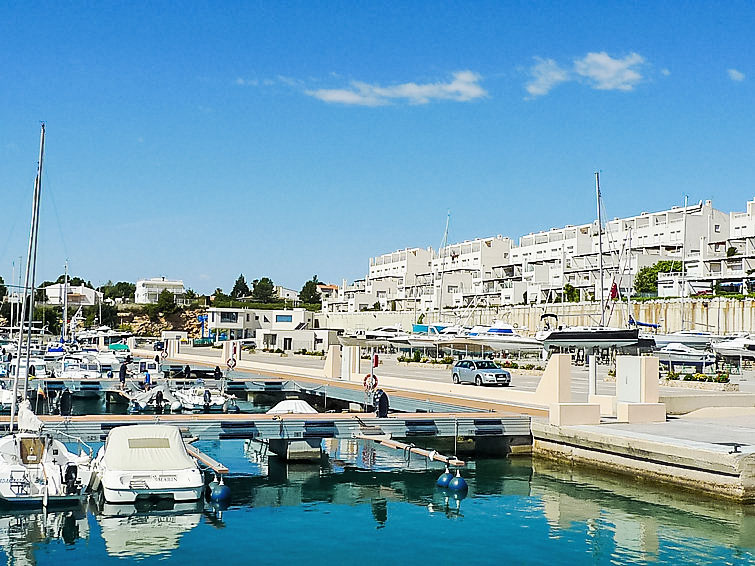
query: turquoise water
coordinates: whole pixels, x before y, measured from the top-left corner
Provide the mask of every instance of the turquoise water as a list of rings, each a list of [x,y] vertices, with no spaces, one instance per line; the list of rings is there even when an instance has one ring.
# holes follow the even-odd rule
[[[382,566],[411,563],[466,564],[755,564],[755,509],[652,488],[622,478],[573,472],[528,459],[475,461],[463,472],[471,487],[466,498],[457,498],[434,486],[441,469],[416,458],[407,464],[400,453],[357,441],[325,442],[329,459],[321,465],[287,465],[267,456],[263,446],[237,441],[200,443],[200,447],[234,470],[227,482],[233,492],[230,507],[221,511],[205,503],[170,509],[146,509],[90,503],[86,509],[46,514],[0,511],[0,552],[9,564],[78,564],[122,563],[235,564],[357,564]]]

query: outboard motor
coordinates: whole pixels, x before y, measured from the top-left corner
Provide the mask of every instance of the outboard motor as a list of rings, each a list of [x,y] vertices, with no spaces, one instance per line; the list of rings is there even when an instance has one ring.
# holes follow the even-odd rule
[[[70,416],[72,413],[72,395],[71,391],[66,387],[60,395],[59,410],[61,415],[66,416]]]
[[[71,495],[76,494],[77,490],[77,480],[78,470],[76,464],[69,464],[65,470],[64,479],[64,483],[66,487],[66,494]]]
[[[209,389],[205,389],[203,394],[204,406],[205,410],[209,411],[212,399],[211,393]]]
[[[158,390],[155,395],[155,411],[159,414],[163,412],[163,408],[164,398],[162,390]]]
[[[389,399],[387,394],[381,389],[376,389],[373,399],[373,403],[375,407],[378,418],[385,418],[388,416],[389,406]]]

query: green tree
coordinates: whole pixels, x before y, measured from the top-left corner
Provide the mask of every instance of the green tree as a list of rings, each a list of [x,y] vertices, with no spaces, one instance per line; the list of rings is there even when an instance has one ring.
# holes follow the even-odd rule
[[[663,273],[680,272],[682,269],[682,261],[663,260],[656,263],[654,265],[641,268],[635,276],[634,281],[634,288],[637,293],[653,293],[657,292],[658,284],[658,274]]]
[[[0,303],[3,300],[7,292],[7,288],[4,283],[2,276],[0,276]]]
[[[564,294],[567,302],[579,302],[580,298],[580,294],[578,289],[574,288],[571,284],[567,283],[564,287]]]
[[[231,297],[237,299],[244,297],[249,296],[250,292],[249,288],[242,273],[240,274],[235,283],[233,289],[231,293]]]
[[[100,288],[103,293],[105,299],[122,299],[125,301],[130,300],[134,300],[136,287],[134,283],[122,281],[113,284],[110,280]]]
[[[275,290],[273,281],[269,277],[265,277],[253,281],[252,297],[255,302],[268,303],[275,301]]]
[[[217,288],[212,295],[213,299],[212,303],[217,306],[217,305],[231,302],[231,297],[223,292],[221,288]]]
[[[157,307],[158,311],[163,313],[167,315],[175,312],[179,309],[176,304],[174,294],[167,289],[165,289],[158,295]]]
[[[319,281],[316,274],[312,279],[306,282],[303,286],[299,294],[299,297],[303,304],[321,304],[321,295],[318,290]]]
[[[35,303],[40,303],[38,304],[46,303],[47,301],[47,297],[46,292],[44,288],[38,288],[35,290],[34,297]]]
[[[79,277],[71,277],[69,273],[68,280],[68,286],[78,286],[83,285],[90,288],[94,288],[90,282],[86,281]],[[65,274],[61,274],[58,278],[54,283],[61,283],[61,284],[65,282]]]

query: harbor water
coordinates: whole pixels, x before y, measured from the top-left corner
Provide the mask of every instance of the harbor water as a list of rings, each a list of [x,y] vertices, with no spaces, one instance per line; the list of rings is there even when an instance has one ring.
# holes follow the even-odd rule
[[[263,443],[237,441],[197,442],[198,447],[233,470],[225,480],[232,493],[229,507],[220,509],[205,501],[194,504],[107,505],[94,496],[85,508],[47,512],[0,510],[0,553],[7,564],[76,564],[82,566],[106,563],[253,564],[374,565],[422,563],[507,564],[755,564],[755,508],[720,502],[614,477],[570,470],[529,458],[472,460],[463,472],[470,488],[464,497],[435,486],[442,468],[419,458],[357,440],[323,441],[325,456],[320,464],[287,464],[268,454]]]

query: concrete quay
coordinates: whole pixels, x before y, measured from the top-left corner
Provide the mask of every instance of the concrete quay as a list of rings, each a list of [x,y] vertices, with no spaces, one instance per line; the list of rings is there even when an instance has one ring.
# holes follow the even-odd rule
[[[514,372],[512,388],[484,388],[450,383],[442,372],[431,371],[426,376],[396,377],[378,367],[379,386],[391,395],[413,395],[447,399],[457,404],[531,416],[532,452],[535,457],[543,457],[563,464],[599,468],[616,473],[650,480],[745,503],[755,503],[755,395],[749,392],[735,393],[676,391],[658,387],[657,366],[641,358],[642,397],[631,403],[616,402],[620,387],[598,380],[597,394],[590,395],[571,365],[569,357],[555,355],[550,361],[542,378],[526,377],[536,387],[524,386]],[[248,371],[282,379],[294,376],[321,384],[336,383],[360,387],[362,376],[361,366],[353,375],[341,379],[326,377],[328,364],[316,359],[303,366],[290,359],[259,361],[245,352],[235,371]],[[192,354],[176,354],[172,360],[181,363],[216,365],[216,359],[192,352]],[[685,415],[667,417],[666,399]],[[561,422],[553,415],[565,415]]]

